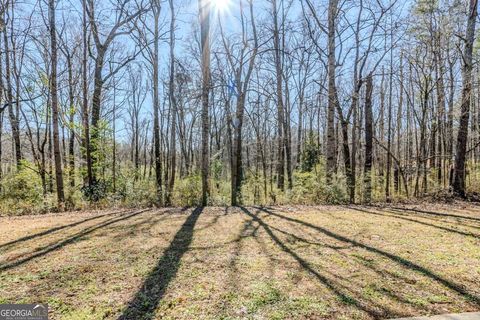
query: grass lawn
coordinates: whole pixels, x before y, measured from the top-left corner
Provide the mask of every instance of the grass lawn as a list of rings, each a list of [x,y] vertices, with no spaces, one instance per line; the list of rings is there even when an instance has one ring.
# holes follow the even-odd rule
[[[49,303],[51,319],[385,319],[404,316],[476,311],[480,310],[480,207],[464,204],[452,206],[428,205],[406,208],[342,207],[317,207],[227,208],[127,210],[65,213],[40,216],[0,217],[0,303]]]

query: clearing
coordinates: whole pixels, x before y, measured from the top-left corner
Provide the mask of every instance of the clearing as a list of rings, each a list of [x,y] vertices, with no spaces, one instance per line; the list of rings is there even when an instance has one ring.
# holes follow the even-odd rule
[[[49,303],[51,319],[377,319],[473,311],[480,311],[480,207],[462,203],[454,206],[440,205],[395,208],[326,206],[314,207],[179,208],[76,212],[38,216],[0,217],[0,303]]]

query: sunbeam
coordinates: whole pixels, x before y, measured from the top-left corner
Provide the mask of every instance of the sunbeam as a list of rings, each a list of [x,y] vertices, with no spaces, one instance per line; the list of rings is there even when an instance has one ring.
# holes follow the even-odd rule
[[[231,4],[231,0],[211,0],[211,3],[214,9],[220,13],[223,13],[228,11]]]

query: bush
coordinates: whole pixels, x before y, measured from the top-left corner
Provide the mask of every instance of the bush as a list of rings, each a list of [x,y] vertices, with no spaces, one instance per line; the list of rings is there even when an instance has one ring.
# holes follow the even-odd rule
[[[31,164],[24,162],[20,167],[18,171],[11,172],[4,176],[1,181],[0,203],[0,213],[4,213],[8,215],[18,215],[31,213],[34,211],[46,212],[55,209],[55,199],[54,195],[43,196],[43,190],[41,180],[36,172],[30,169]]]
[[[157,204],[155,181],[148,179],[139,179],[135,181],[136,173],[134,169],[129,168],[118,173],[117,171],[116,188],[115,192],[113,192],[113,181],[109,182],[108,196],[105,200],[111,204],[114,203],[124,205],[130,207],[138,206],[139,207],[152,206]]]
[[[241,199],[243,204],[248,205],[252,205],[265,204],[266,200],[264,194],[264,187],[263,180],[262,176],[254,174],[249,174],[243,182],[242,180]]]
[[[137,181],[132,181],[131,183],[127,184],[126,195],[124,199],[124,203],[128,206],[142,207],[155,205],[157,201],[156,196],[156,190],[154,184],[148,180],[139,180]]]
[[[307,140],[304,144],[302,153],[300,159],[301,159],[300,163],[300,167],[303,172],[309,172],[313,170],[320,160],[320,148],[314,135],[310,134]]]
[[[247,171],[242,182],[242,196],[239,200],[242,205],[299,204],[309,205],[320,204],[339,204],[346,203],[348,198],[346,188],[345,178],[342,174],[333,178],[333,183],[327,186],[325,179],[325,162],[323,158],[317,159],[312,152],[309,157],[304,158],[307,172],[299,168],[293,172],[293,186],[291,190],[282,191],[276,187],[276,183],[267,178],[267,190],[265,190],[265,182],[263,174]],[[134,168],[130,166],[117,171],[115,192],[113,188],[112,176],[106,175],[95,186],[71,187],[66,183],[66,190],[65,209],[70,210],[92,208],[102,208],[123,206],[128,207],[142,207],[158,205],[154,175],[137,178]],[[38,213],[56,210],[56,194],[49,192],[44,196],[41,179],[36,171],[29,169],[35,166],[27,163],[19,171],[9,173],[2,178],[0,186],[0,213],[15,214]],[[171,200],[173,206],[200,206],[201,192],[201,174],[197,172],[185,177],[177,177]],[[231,183],[227,174],[219,161],[214,161],[212,167],[212,177],[210,181],[210,195],[208,201],[209,205],[225,206],[230,204],[231,190]],[[80,182],[82,177],[78,176],[76,180]],[[374,179],[374,187],[379,185]]]
[[[210,205],[223,206],[228,205],[230,204],[231,190],[231,185],[230,181],[220,180],[214,180],[211,185],[209,203]]]
[[[342,204],[347,202],[347,193],[340,177],[334,177],[333,183],[329,185],[326,184],[324,177],[318,175],[313,172],[294,172],[294,183],[293,188],[288,195],[288,202],[299,204]]]
[[[97,202],[102,199],[106,197],[108,187],[106,182],[102,181],[97,181],[97,182],[91,185],[86,185],[81,188],[81,190],[84,196],[88,201]]]
[[[34,203],[42,200],[42,186],[41,181],[38,174],[29,169],[25,166],[21,166],[19,170],[15,172],[11,172],[3,177],[1,185],[2,192],[1,195],[3,199],[12,199]]]
[[[201,178],[199,174],[193,174],[183,179],[179,179],[175,185],[173,193],[173,204],[179,206],[196,206],[200,204],[201,192]]]

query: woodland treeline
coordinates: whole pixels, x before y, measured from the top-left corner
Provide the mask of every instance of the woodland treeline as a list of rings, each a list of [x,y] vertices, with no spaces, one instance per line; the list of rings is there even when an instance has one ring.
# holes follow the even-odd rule
[[[418,197],[444,191],[463,196],[479,190],[480,122],[479,52],[476,38],[477,0],[356,0],[350,1],[328,0],[111,0],[2,0],[0,10],[0,174],[2,211],[75,207],[96,203],[118,203],[170,205],[221,205],[293,203],[365,203]]]

